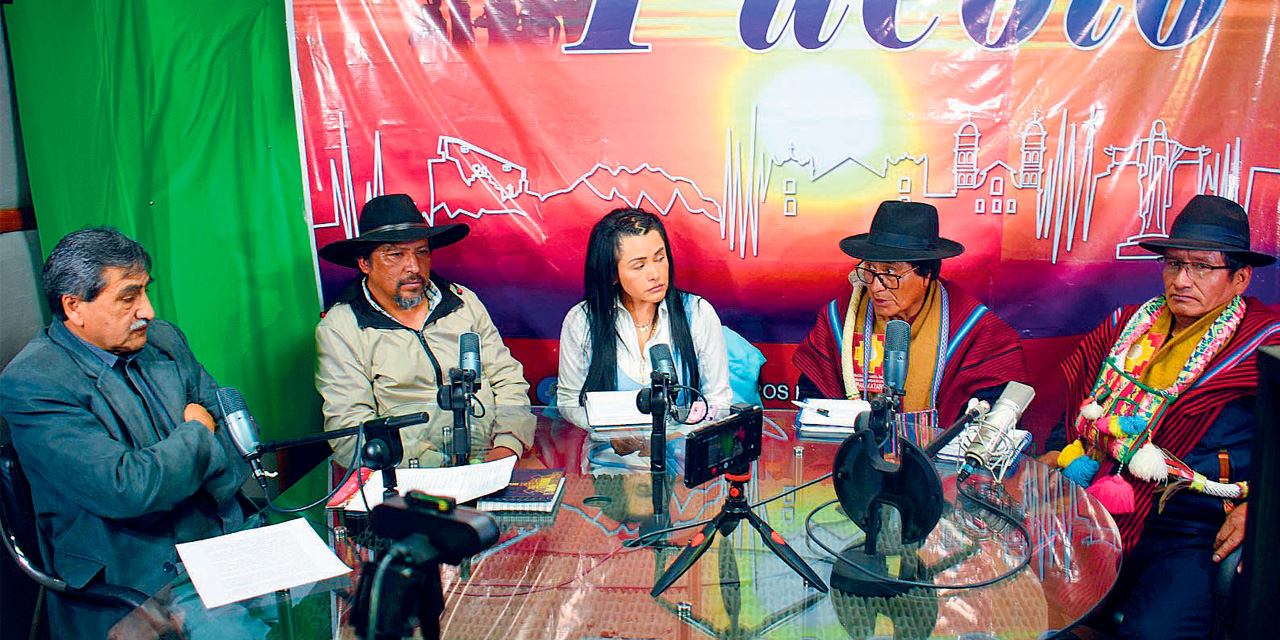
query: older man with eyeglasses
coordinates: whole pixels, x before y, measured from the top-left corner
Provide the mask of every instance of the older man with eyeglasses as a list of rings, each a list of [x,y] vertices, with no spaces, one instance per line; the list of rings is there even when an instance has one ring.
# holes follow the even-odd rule
[[[935,432],[960,416],[970,396],[994,402],[1008,381],[1029,381],[1018,334],[980,302],[958,286],[940,277],[942,260],[963,253],[961,244],[939,236],[938,209],[923,203],[888,201],[879,204],[869,232],[844,238],[839,245],[846,254],[861,260],[849,275],[850,287],[818,313],[816,325],[794,353],[793,361],[800,371],[799,389],[801,397],[864,399],[883,390],[882,368],[885,326],[890,319],[902,319],[911,325],[909,364],[900,433],[922,445],[929,443]]]
[[[1193,198],[1173,222],[1168,237],[1140,242],[1142,248],[1162,255],[1164,294],[1144,303],[1120,308],[1085,338],[1062,366],[1067,386],[1065,419],[1050,437],[1043,461],[1062,468],[1065,475],[1095,494],[1112,513],[1121,531],[1125,552],[1124,566],[1111,596],[1086,625],[1124,639],[1208,637],[1213,616],[1211,585],[1219,562],[1243,540],[1257,381],[1256,348],[1280,343],[1280,316],[1245,294],[1254,268],[1272,264],[1276,258],[1251,250],[1248,219],[1241,205],[1218,196],[1200,195]]]

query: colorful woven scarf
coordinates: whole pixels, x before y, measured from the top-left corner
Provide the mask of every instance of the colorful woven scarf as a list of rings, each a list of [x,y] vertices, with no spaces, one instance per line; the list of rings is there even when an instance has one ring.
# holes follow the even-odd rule
[[[1139,358],[1132,363],[1129,354],[1152,329],[1165,308],[1165,297],[1159,296],[1142,305],[1125,326],[1105,361],[1092,391],[1083,402],[1075,422],[1076,432],[1081,437],[1063,449],[1058,461],[1066,476],[1098,497],[1114,514],[1133,508],[1132,488],[1117,475],[1094,481],[1104,459],[1116,460],[1116,471],[1127,468],[1131,476],[1148,481],[1185,480],[1191,487],[1222,498],[1222,490],[1152,443],[1156,428],[1164,414],[1180,395],[1204,374],[1210,362],[1230,339],[1244,315],[1245,305],[1239,296],[1232,298],[1212,322],[1195,346],[1178,375],[1168,387],[1156,388],[1140,382],[1141,368],[1149,363],[1149,359]],[[1238,493],[1247,490],[1234,485],[1223,485]]]

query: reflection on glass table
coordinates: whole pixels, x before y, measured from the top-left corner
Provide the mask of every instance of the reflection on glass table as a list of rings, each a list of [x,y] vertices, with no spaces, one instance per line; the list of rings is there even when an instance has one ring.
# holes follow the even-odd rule
[[[767,547],[753,528],[741,527],[715,541],[705,555],[657,599],[649,595],[654,583],[702,525],[666,535],[656,547],[625,545],[662,527],[698,524],[719,514],[729,484],[721,478],[689,490],[682,484],[683,444],[678,433],[666,444],[676,469],[661,482],[653,483],[642,455],[651,444],[634,434],[616,450],[609,438],[595,437],[549,408],[539,409],[536,441],[525,463],[566,470],[563,502],[552,514],[503,516],[500,542],[459,567],[444,565],[441,575],[446,607],[439,624],[443,638],[867,638],[880,635],[901,638],[1038,638],[1084,617],[1112,587],[1120,565],[1119,533],[1107,512],[1081,489],[1032,459],[1025,459],[1000,482],[975,474],[957,495],[954,466],[938,466],[948,503],[943,518],[923,542],[903,551],[896,573],[949,588],[914,587],[894,598],[856,596],[835,587],[827,595],[811,587]],[[787,493],[830,472],[839,443],[802,441],[795,438],[794,411],[765,411],[763,448],[744,491],[747,502],[830,585],[835,559],[821,547],[856,555],[863,535],[839,510],[830,479]],[[181,579],[120,626],[136,632],[119,637],[147,637],[155,619],[179,619],[188,637],[353,638],[348,619],[356,572],[325,583],[206,612]],[[315,508],[305,516],[350,567],[373,558],[383,543],[369,537],[362,517]],[[278,499],[279,504],[302,505],[321,496],[299,494],[307,479]],[[198,623],[211,616],[230,619],[221,635],[203,635]],[[882,549],[893,550],[893,515],[889,513],[880,540]],[[655,485],[664,494],[665,516],[655,519],[652,498]],[[1026,532],[990,510],[998,503]],[[957,588],[1006,575],[1004,580],[974,589]],[[328,464],[313,470],[311,476],[331,478]],[[284,515],[264,513],[267,522],[281,521]]]

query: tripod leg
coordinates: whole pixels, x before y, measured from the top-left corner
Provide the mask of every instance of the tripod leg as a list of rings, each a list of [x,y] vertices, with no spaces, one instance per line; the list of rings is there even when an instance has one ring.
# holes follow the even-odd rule
[[[706,551],[715,537],[716,530],[725,515],[721,514],[705,526],[699,533],[694,536],[668,569],[659,577],[651,591],[651,596],[657,597],[680,578]]]
[[[813,587],[824,593],[828,591],[827,585],[787,543],[783,537],[774,530],[760,517],[748,510],[745,517],[759,533],[766,545],[781,559]]]

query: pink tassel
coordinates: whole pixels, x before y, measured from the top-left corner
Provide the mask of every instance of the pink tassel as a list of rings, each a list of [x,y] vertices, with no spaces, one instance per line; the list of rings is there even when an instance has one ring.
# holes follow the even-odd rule
[[[1131,513],[1135,508],[1135,498],[1134,491],[1131,485],[1118,475],[1109,474],[1096,481],[1085,490],[1093,496],[1112,514],[1120,514]]]

